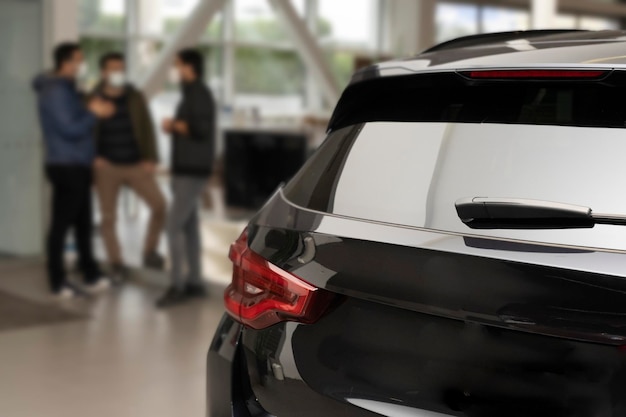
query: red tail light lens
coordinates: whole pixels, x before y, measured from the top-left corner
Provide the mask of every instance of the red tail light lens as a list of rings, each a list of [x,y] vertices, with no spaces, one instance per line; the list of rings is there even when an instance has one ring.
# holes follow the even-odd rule
[[[461,72],[465,76],[474,79],[508,79],[533,80],[584,79],[598,79],[603,77],[609,73],[603,70],[480,70],[474,71]]]
[[[231,285],[226,289],[224,297],[227,312],[241,323],[255,329],[262,329],[284,321],[294,321],[310,324],[318,320],[327,310],[334,298],[334,294],[318,288],[283,270],[272,264],[254,252],[248,246],[246,231],[240,237],[231,247],[229,257],[233,263],[233,276]]]

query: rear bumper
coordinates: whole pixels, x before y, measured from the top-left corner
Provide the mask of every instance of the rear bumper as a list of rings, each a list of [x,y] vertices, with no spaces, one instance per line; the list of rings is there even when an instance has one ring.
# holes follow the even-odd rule
[[[532,334],[421,314],[365,301],[350,299],[314,325],[282,323],[263,330],[245,329],[228,317],[224,318],[209,352],[209,416],[214,417],[301,417],[334,416],[359,417],[414,415],[484,415],[583,417],[593,415],[611,417],[626,417],[626,400],[623,395],[626,384],[626,353],[616,347]]]
[[[376,415],[325,396],[313,390],[299,377],[291,349],[284,346],[290,346],[290,341],[285,338],[299,325],[292,323],[278,325],[263,331],[245,329],[228,315],[224,315],[212,342],[207,359],[207,417],[288,417],[292,416],[305,417],[322,416],[371,417]]]
[[[234,367],[237,356],[237,347],[241,331],[241,326],[225,314],[222,319],[215,334],[208,353],[207,360],[207,417],[232,417],[234,414],[233,394],[237,391],[237,386],[232,386],[236,381],[233,377],[234,371]],[[244,414],[241,417],[249,417]]]
[[[222,319],[211,344],[207,359],[207,417],[271,417],[259,404],[251,388],[246,363],[243,359],[240,343],[243,327],[229,316],[225,314]]]

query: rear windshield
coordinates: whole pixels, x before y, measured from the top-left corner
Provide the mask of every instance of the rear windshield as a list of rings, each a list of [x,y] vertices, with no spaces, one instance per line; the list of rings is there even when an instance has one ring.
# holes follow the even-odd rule
[[[622,86],[623,74],[615,73],[602,82],[559,81],[523,82],[472,82],[455,74],[410,77],[410,82],[399,83],[400,78],[382,82],[363,83],[346,90],[331,123],[331,132],[323,145],[285,189],[285,196],[295,204],[314,210],[357,218],[442,231],[502,237],[591,248],[626,250],[626,227],[598,225],[591,229],[557,230],[471,230],[456,216],[455,201],[470,197],[518,198],[552,201],[589,207],[596,212],[626,215],[626,129],[626,90]]]
[[[353,85],[344,93],[331,122],[331,130],[359,123],[377,121],[493,123],[607,127],[624,128],[626,117],[626,73],[614,72],[601,81],[535,81],[513,82],[494,80],[480,81],[468,79],[456,73],[434,74],[374,80]]]

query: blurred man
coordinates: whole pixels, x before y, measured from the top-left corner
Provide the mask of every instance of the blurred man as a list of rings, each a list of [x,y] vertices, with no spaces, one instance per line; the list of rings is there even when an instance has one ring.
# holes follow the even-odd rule
[[[215,106],[212,93],[204,83],[204,60],[202,55],[193,49],[180,51],[175,61],[175,72],[181,83],[182,100],[179,104],[174,119],[163,120],[163,130],[173,136],[172,165],[172,181],[173,203],[168,220],[167,232],[172,265],[171,276],[172,284],[170,288],[157,302],[157,307],[165,307],[179,303],[190,297],[200,297],[207,296],[202,282],[201,261],[201,241],[198,205],[212,168],[215,130]],[[187,276],[183,278],[183,268],[184,258],[186,258]]]
[[[111,118],[100,121],[96,128],[96,143],[97,155],[95,163],[95,178],[102,214],[101,230],[112,269],[112,276],[117,282],[126,278],[128,271],[122,256],[116,230],[117,201],[122,186],[128,186],[138,194],[150,208],[151,214],[143,251],[143,260],[144,266],[162,270],[165,261],[157,251],[158,242],[165,223],[166,203],[155,179],[156,165],[158,161],[156,140],[151,116],[144,95],[127,82],[124,55],[117,53],[108,53],[100,59],[101,81],[94,92],[94,96],[114,103],[116,110]]]
[[[68,230],[73,227],[79,258],[79,267],[88,290],[97,291],[108,287],[109,282],[102,277],[92,252],[92,211],[91,194],[94,147],[93,131],[98,119],[108,119],[114,112],[114,106],[100,99],[91,100],[86,106],[76,86],[76,79],[83,65],[83,55],[78,44],[72,43],[63,43],[54,49],[54,72],[41,75],[34,80],[33,85],[38,95],[38,107],[46,150],[45,167],[47,177],[52,187],[51,214],[51,221],[47,244],[47,269],[51,290],[61,298],[65,299],[84,294],[83,290],[67,281],[64,265],[64,252]]]

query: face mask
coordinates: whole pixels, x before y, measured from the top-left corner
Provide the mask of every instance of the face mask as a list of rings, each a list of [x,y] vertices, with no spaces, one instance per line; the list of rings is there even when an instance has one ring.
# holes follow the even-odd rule
[[[87,62],[83,61],[80,65],[78,69],[77,76],[78,79],[85,79],[87,76],[89,72],[89,68]]]
[[[175,68],[171,68],[168,74],[168,79],[171,84],[179,84],[181,80],[180,77],[179,71]]]
[[[109,86],[116,88],[120,88],[125,86],[126,82],[126,76],[124,72],[120,71],[115,71],[108,74],[107,79]]]

